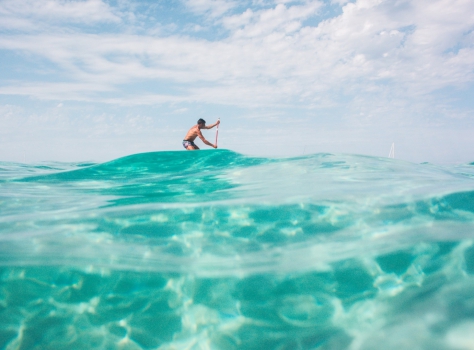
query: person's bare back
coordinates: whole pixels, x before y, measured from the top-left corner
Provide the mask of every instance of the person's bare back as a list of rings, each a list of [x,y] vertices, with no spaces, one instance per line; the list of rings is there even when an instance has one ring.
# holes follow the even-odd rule
[[[203,143],[214,148],[217,148],[217,146],[207,141],[201,133],[201,129],[210,129],[221,123],[219,120],[215,123],[209,126],[204,125],[206,123],[203,119],[199,119],[196,125],[191,128],[187,133],[183,141],[183,147],[188,150],[199,150],[198,146],[194,144],[194,140],[198,137],[203,141]]]

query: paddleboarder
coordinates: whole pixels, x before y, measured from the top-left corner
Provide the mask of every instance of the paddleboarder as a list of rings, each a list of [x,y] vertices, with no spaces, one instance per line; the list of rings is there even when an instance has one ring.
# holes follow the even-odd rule
[[[203,143],[214,148],[217,148],[217,137],[216,140],[216,144],[211,143],[205,139],[201,132],[201,129],[211,129],[216,126],[220,124],[220,120],[213,124],[206,126],[206,121],[201,118],[198,120],[197,124],[190,129],[187,133],[182,143],[184,148],[188,150],[199,150],[199,146],[195,145],[194,141],[198,136],[203,142]]]

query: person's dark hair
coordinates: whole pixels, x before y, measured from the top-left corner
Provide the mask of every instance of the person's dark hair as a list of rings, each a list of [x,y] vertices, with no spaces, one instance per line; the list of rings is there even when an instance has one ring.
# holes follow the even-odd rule
[[[197,124],[206,124],[206,121],[205,120],[201,118],[201,120],[200,118],[197,122]]]

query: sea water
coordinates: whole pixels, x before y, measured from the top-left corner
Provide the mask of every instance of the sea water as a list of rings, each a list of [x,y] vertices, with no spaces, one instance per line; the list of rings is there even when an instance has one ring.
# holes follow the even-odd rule
[[[474,164],[443,166],[364,156],[323,154],[277,159],[250,157],[224,150],[192,152],[161,152],[137,154],[100,164],[88,163],[46,163],[31,165],[0,162],[0,349],[167,349],[378,349],[474,349]]]

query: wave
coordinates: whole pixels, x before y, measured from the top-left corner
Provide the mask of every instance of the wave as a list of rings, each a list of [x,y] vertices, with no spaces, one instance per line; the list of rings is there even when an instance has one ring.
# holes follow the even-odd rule
[[[357,350],[388,349],[470,349],[473,342],[474,240],[474,164],[446,167],[355,155],[316,154],[293,158],[255,158],[223,150],[192,152],[158,152],[133,155],[104,163],[44,163],[33,165],[0,163],[0,349],[206,349],[227,350],[248,349]]]
[[[0,182],[5,199],[2,203],[0,265],[81,265],[94,264],[114,269],[185,272],[203,275],[226,275],[264,273],[284,270],[299,271],[362,255],[365,246],[375,256],[428,240],[434,241],[461,240],[471,237],[474,218],[474,186],[472,165],[448,168],[366,156],[321,154],[279,159],[247,157],[227,150],[196,152],[156,152],[133,155],[100,164],[36,167],[32,170],[43,172],[30,176],[11,176]],[[329,249],[332,253],[330,257],[320,253]]]

